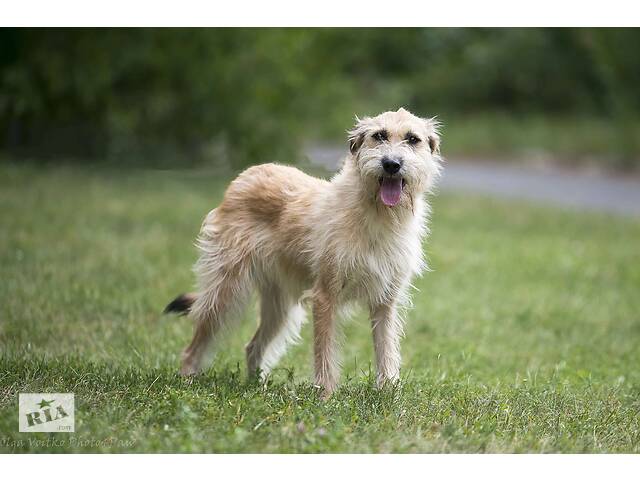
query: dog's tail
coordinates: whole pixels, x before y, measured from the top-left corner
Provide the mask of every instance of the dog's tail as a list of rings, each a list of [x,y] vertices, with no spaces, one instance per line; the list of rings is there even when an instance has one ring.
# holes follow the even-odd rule
[[[163,312],[164,314],[175,313],[179,315],[187,315],[191,308],[197,297],[196,293],[185,293],[178,296],[168,304],[165,308]]]

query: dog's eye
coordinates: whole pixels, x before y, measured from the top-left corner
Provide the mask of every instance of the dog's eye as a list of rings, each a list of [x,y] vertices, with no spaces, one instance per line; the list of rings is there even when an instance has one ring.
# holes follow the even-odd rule
[[[386,131],[384,130],[380,130],[372,135],[372,138],[377,141],[380,142],[386,141],[388,139],[388,135]]]
[[[421,139],[415,135],[413,134],[407,134],[405,138],[405,139],[409,144],[414,145],[415,145],[421,142]]]

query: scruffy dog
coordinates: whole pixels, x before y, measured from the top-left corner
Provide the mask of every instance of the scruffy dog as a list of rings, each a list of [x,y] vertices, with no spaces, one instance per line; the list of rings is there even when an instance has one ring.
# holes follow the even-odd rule
[[[303,299],[310,299],[313,313],[315,380],[326,398],[336,389],[339,372],[336,335],[337,317],[342,307],[353,301],[361,301],[370,312],[375,350],[378,386],[398,379],[400,368],[400,340],[403,322],[397,309],[407,304],[411,279],[425,268],[421,242],[427,231],[428,205],[424,197],[439,176],[440,164],[438,125],[434,119],[422,119],[401,108],[359,121],[349,133],[349,155],[338,173],[329,182],[309,176],[295,168],[273,164],[254,166],[241,173],[229,186],[220,205],[209,213],[203,223],[197,244],[201,255],[194,268],[198,279],[197,293],[181,295],[166,307],[166,311],[188,313],[195,320],[195,334],[183,354],[182,373],[188,375],[199,372],[209,346],[231,320],[239,315],[254,288],[260,292],[260,321],[256,333],[245,348],[249,374],[269,372],[283,354],[288,343],[296,339],[304,318]]]

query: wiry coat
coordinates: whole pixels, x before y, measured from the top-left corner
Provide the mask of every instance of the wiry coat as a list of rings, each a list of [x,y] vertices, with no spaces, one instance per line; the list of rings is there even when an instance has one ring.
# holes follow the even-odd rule
[[[339,173],[330,182],[309,176],[293,167],[271,164],[251,167],[238,176],[229,186],[220,205],[206,216],[198,241],[200,257],[195,267],[199,285],[189,312],[196,322],[194,339],[184,353],[182,372],[189,375],[200,370],[203,356],[210,342],[232,318],[237,316],[255,287],[260,293],[260,321],[258,329],[246,348],[249,371],[268,372],[284,352],[287,344],[296,338],[304,318],[303,299],[308,298],[312,306],[314,322],[315,380],[327,396],[336,388],[338,375],[336,332],[336,316],[344,304],[357,300],[367,306],[371,315],[379,383],[398,378],[400,365],[399,340],[403,330],[397,307],[408,302],[407,292],[412,278],[423,270],[422,240],[427,231],[429,207],[424,196],[440,172],[439,141],[436,122],[420,119],[402,109],[359,121],[350,134],[350,154]],[[394,155],[401,161],[402,191],[398,204],[392,207],[382,204],[378,195],[382,182],[381,158]],[[369,135],[381,129],[386,131],[387,141],[376,141]],[[419,136],[420,143],[411,146],[406,139],[409,134]]]

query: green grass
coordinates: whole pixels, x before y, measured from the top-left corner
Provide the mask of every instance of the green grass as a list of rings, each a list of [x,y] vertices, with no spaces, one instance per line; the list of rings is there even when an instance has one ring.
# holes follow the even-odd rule
[[[255,309],[248,312],[241,328],[227,337],[211,370],[192,381],[176,376],[180,352],[190,339],[190,320],[158,314],[170,298],[192,286],[191,264],[196,258],[192,244],[203,216],[218,203],[227,180],[206,171],[169,172],[135,170],[125,171],[57,166],[38,168],[4,162],[0,167],[0,350],[0,451],[70,452],[640,452],[640,222],[600,215],[564,212],[474,197],[442,195],[434,200],[433,235],[425,247],[434,271],[419,280],[403,343],[404,369],[402,386],[377,392],[372,381],[370,328],[362,311],[344,325],[343,386],[326,404],[318,400],[311,384],[310,324],[303,329],[303,342],[287,354],[267,385],[246,380],[242,348],[255,326]],[[18,434],[17,397],[19,392],[75,392],[76,434]]]

